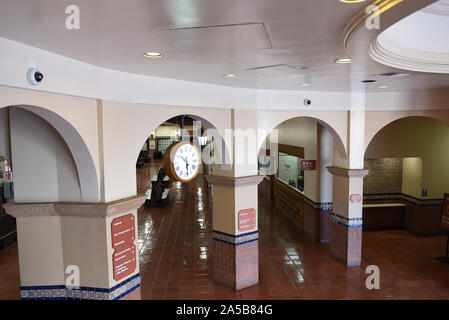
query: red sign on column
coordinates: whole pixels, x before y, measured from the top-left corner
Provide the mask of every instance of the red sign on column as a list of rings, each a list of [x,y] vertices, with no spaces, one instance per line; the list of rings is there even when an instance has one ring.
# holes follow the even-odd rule
[[[363,197],[362,196],[361,194],[351,194],[350,197],[350,201],[353,203],[359,203],[361,202]]]
[[[129,214],[124,216],[114,219],[111,226],[112,238],[112,246],[114,250],[113,259],[113,278],[118,281],[131,274],[136,270],[136,248],[134,244],[135,238],[135,220],[133,214]]]
[[[449,231],[449,194],[447,193],[445,193],[442,212],[441,217],[440,226],[441,228]]]
[[[301,163],[301,170],[304,171],[312,170],[316,170],[316,160],[302,160]]]
[[[256,228],[256,210],[253,208],[249,209],[247,209],[239,211],[238,216],[238,228],[240,232],[244,231],[248,231],[252,230]]]

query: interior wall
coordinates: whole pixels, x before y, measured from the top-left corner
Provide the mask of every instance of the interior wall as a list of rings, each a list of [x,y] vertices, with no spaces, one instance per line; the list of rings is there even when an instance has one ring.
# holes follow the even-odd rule
[[[412,196],[419,198],[425,198],[430,199],[443,197],[444,192],[449,192],[449,126],[442,122],[433,119],[421,117],[411,117],[399,120],[387,126],[376,135],[371,142],[366,151],[365,158],[403,158],[418,157],[422,159],[422,182],[421,189],[428,189],[428,194],[426,198],[421,195],[421,190],[417,191],[417,182],[412,183],[413,187],[410,188],[406,187],[403,193],[410,192]],[[405,161],[406,166],[412,164],[409,162]],[[407,176],[405,180],[407,183]]]
[[[393,194],[402,193],[403,179],[403,159],[399,158],[383,158],[381,159],[365,159],[365,169],[369,170],[368,175],[364,178],[363,191],[364,194]]]
[[[9,109],[7,108],[0,108],[0,155],[4,156],[6,158],[9,163],[11,163],[10,145],[9,120]]]
[[[277,127],[278,131],[278,143],[283,144],[301,147],[304,147],[304,152],[305,160],[317,160],[317,150],[318,124],[316,120],[311,118],[294,118],[284,122]],[[317,179],[318,175],[316,170],[308,170],[304,172],[304,195],[308,198],[317,202],[319,201],[319,194],[317,190],[318,183]]]
[[[421,196],[422,184],[422,170],[423,162],[421,158],[404,158],[402,161],[403,172],[402,173],[402,193],[418,198]]]
[[[15,202],[44,202],[61,201],[76,202],[81,201],[81,193],[78,175],[72,155],[65,142],[56,130],[44,120],[31,112],[13,106],[10,110],[10,122],[12,161],[14,172]]]

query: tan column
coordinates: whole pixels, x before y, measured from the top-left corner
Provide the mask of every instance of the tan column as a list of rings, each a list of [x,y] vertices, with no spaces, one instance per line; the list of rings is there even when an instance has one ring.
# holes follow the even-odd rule
[[[140,283],[137,232],[137,209],[145,202],[145,197],[137,196],[108,203],[37,203],[21,204],[9,203],[4,206],[5,210],[17,219],[21,294],[23,299],[81,299],[102,300],[125,299],[129,298],[140,299]],[[77,283],[70,281],[77,272],[72,270],[79,270],[79,287],[73,288],[69,286]]]
[[[237,177],[207,176],[208,181],[213,185],[213,271],[214,280],[238,290],[259,283],[258,236],[258,185],[262,180],[264,176],[257,176]]]
[[[328,171],[333,175],[333,196],[332,221],[331,256],[349,266],[359,266],[361,262],[362,234],[362,215],[363,193],[363,178],[368,174],[368,170],[360,169],[350,169],[335,167],[328,167]]]

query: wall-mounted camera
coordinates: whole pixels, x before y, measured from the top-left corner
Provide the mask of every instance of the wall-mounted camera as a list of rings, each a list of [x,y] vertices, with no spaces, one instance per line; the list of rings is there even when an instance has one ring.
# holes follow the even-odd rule
[[[304,101],[304,105],[308,107],[309,106],[313,103],[312,102],[310,99],[305,99]]]
[[[28,70],[27,75],[28,82],[32,85],[37,85],[41,83],[44,77],[44,75],[38,70],[34,68],[32,68]]]

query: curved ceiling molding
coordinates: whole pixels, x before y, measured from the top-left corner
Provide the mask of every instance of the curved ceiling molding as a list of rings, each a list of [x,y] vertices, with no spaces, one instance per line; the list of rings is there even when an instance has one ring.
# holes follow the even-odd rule
[[[449,0],[444,0],[435,3],[401,20],[384,31],[371,43],[369,53],[372,59],[382,64],[397,68],[420,72],[441,73],[445,74],[449,72],[449,43],[447,40],[447,30],[449,30]]]
[[[364,26],[368,18],[377,16],[390,9],[403,1],[404,0],[372,0],[368,5],[361,8],[348,22],[343,29],[341,40],[343,45],[343,49],[348,57],[349,56],[348,51],[349,43],[354,34],[362,27]],[[377,12],[369,10],[370,6],[377,6]]]
[[[426,52],[415,50],[400,46],[386,40],[378,39],[371,43],[369,53],[372,59],[379,63],[396,68],[419,72],[444,73],[449,73],[449,54]]]
[[[440,14],[444,14],[449,15],[449,0],[441,0],[423,9],[422,11],[425,12]]]

